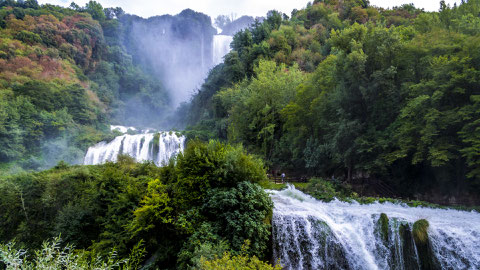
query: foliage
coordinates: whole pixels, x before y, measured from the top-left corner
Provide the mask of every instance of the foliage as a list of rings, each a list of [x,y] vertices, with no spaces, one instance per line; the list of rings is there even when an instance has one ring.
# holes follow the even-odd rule
[[[415,242],[422,243],[426,243],[428,240],[428,230],[429,224],[427,220],[424,219],[416,221],[413,225],[413,227],[412,231]]]
[[[245,240],[250,240],[249,254],[258,256],[264,258],[268,249],[268,242],[270,235],[271,219],[273,204],[269,197],[260,186],[247,182],[240,182],[237,187],[228,190],[214,189],[207,194],[207,199],[201,209],[201,213],[210,221],[215,231],[220,235],[226,238],[233,250],[240,250]]]
[[[390,230],[389,229],[389,220],[388,216],[384,213],[381,213],[379,218],[378,222],[380,226],[380,233],[384,243],[388,243]]]
[[[450,7],[443,4],[439,12],[425,12],[409,4],[389,9],[381,9],[369,6],[367,1],[352,1],[315,1],[302,10],[294,10],[290,20],[272,11],[267,18],[236,34],[232,43],[232,50],[208,77],[204,85],[193,98],[188,118],[191,126],[186,133],[199,138],[215,136],[223,140],[241,143],[250,151],[263,157],[270,168],[306,172],[313,176],[341,178],[351,182],[361,178],[383,179],[397,191],[399,196],[409,197],[430,192],[443,196],[465,197],[478,200],[477,191],[480,186],[478,164],[478,118],[479,38],[475,27],[479,13],[479,0],[464,1],[461,5]]]
[[[211,141],[206,144],[199,141],[190,141],[183,153],[179,154],[176,161],[176,170],[173,176],[176,177],[176,190],[178,193],[179,204],[188,207],[199,204],[210,189],[227,187],[230,188],[236,187],[238,183],[245,181],[250,181],[256,183],[266,178],[266,175],[261,160],[245,153],[242,147],[238,146],[233,146],[215,141]]]
[[[287,184],[278,184],[273,182],[269,180],[264,180],[259,183],[259,185],[263,188],[269,190],[281,190],[287,187]]]
[[[61,235],[63,240],[79,250],[88,250],[92,256],[106,256],[113,248],[120,257],[128,257],[130,250],[144,249],[149,256],[148,261],[153,264],[182,269],[199,266],[201,257],[212,259],[228,250],[236,254],[246,239],[252,243],[249,253],[263,259],[268,254],[271,225],[272,203],[269,197],[257,183],[265,179],[266,173],[260,160],[248,154],[239,146],[233,146],[214,141],[207,143],[191,140],[183,153],[164,167],[160,168],[151,163],[136,163],[131,157],[120,155],[117,162],[94,166],[71,166],[63,162],[51,169],[43,172],[23,173],[0,178],[0,243],[17,242],[19,247],[26,247],[30,250],[41,248],[44,240]],[[143,264],[147,258],[142,259],[136,258],[136,264]]]
[[[237,255],[233,255],[228,252],[225,252],[222,257],[218,257],[212,260],[208,260],[202,257],[201,265],[200,269],[207,270],[219,270],[223,269],[230,270],[246,270],[250,269],[267,270],[278,270],[282,269],[281,265],[279,264],[272,266],[267,263],[260,260],[255,256],[249,257],[245,251],[249,249],[244,246],[242,254]]]
[[[178,255],[178,260],[177,267],[180,269],[196,269],[200,268],[201,259],[208,260],[213,260],[217,256],[221,256],[222,254],[230,249],[228,242],[217,234],[212,226],[209,222],[203,222],[187,240]]]
[[[340,199],[351,198],[356,196],[347,185],[346,187],[345,184],[339,182],[338,180],[334,181],[328,181],[318,178],[311,178],[308,183],[302,190],[317,199],[324,201],[330,201],[336,198]]]
[[[96,256],[91,256],[88,252],[75,250],[73,246],[61,247],[61,238],[55,238],[50,242],[44,242],[39,250],[34,251],[30,258],[25,250],[15,248],[15,243],[11,243],[4,245],[0,245],[0,262],[4,263],[7,270],[14,269],[65,269],[126,269],[138,269],[138,259],[141,259],[144,255],[145,250],[138,247],[133,249],[129,259],[118,259],[115,251],[113,251],[106,257]]]
[[[418,255],[420,263],[422,269],[435,269],[439,268],[440,264],[439,265],[438,259],[433,251],[433,248],[430,240],[429,239],[428,230],[429,224],[427,220],[423,219],[416,221],[413,225],[412,232],[413,238],[418,251]]]
[[[15,163],[26,169],[43,169],[51,167],[61,160],[76,164],[81,162],[81,154],[89,146],[112,135],[106,125],[110,120],[124,122],[127,117],[125,113],[129,109],[131,99],[139,100],[144,106],[130,106],[160,111],[164,110],[169,102],[166,93],[161,84],[134,64],[131,58],[120,45],[122,42],[120,34],[110,29],[120,27],[118,20],[112,17],[106,19],[104,7],[94,1],[88,2],[85,7],[64,8],[50,5],[41,5],[33,1],[1,1],[0,17],[0,163]],[[147,109],[137,113],[138,109],[131,112],[139,114],[144,113]],[[119,10],[115,9],[116,14],[122,14]]]
[[[302,83],[303,77],[301,73],[296,66],[288,69],[283,65],[278,66],[273,62],[260,61],[259,66],[255,68],[256,77],[249,81],[245,80],[234,87],[220,92],[216,96],[224,109],[229,112],[229,128],[228,132],[229,140],[233,142],[242,142],[255,148],[251,150],[262,153],[269,160],[274,160],[277,154],[274,149],[278,149],[277,143],[283,122],[280,115],[281,109],[293,99],[297,86]]]

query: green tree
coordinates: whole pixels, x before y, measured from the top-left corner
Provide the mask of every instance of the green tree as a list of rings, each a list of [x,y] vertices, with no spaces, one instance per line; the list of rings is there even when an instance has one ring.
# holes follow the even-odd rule
[[[90,2],[86,3],[85,10],[87,12],[92,16],[92,18],[101,22],[103,22],[106,18],[103,8],[101,4],[95,1],[88,1]]]

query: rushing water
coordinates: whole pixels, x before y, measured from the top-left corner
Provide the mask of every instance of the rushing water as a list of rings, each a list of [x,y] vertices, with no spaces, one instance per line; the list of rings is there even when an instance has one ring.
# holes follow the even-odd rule
[[[173,132],[168,132],[148,133],[151,130],[147,130],[147,133],[132,135],[125,134],[117,137],[112,142],[101,142],[89,148],[84,159],[84,165],[92,165],[101,164],[110,161],[116,162],[118,154],[126,154],[132,157],[138,162],[147,161],[154,161],[156,165],[160,166],[166,163],[174,156],[183,151],[185,142],[185,136],[179,136]]]
[[[216,65],[222,62],[223,61],[223,57],[230,51],[230,43],[232,42],[233,38],[232,36],[224,35],[214,35],[213,40],[213,58],[212,60],[214,65]]]
[[[480,214],[476,212],[426,208],[420,207],[414,208],[403,205],[389,203],[365,205],[335,201],[327,203],[318,201],[292,187],[282,191],[270,191],[274,203],[273,224],[274,259],[279,261],[287,269],[427,269],[480,269]],[[427,242],[432,254],[433,266],[429,266],[419,258],[419,250],[412,236],[413,223],[423,218],[429,222]],[[388,215],[388,229],[382,234],[382,224],[380,217],[382,213]]]

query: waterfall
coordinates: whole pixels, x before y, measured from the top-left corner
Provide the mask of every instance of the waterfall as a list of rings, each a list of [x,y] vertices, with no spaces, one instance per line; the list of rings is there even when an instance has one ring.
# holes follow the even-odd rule
[[[437,209],[418,207],[414,208],[399,204],[387,203],[377,203],[366,205],[342,202],[336,200],[329,203],[318,201],[290,186],[288,189],[280,191],[269,191],[274,204],[273,223],[273,243],[274,260],[279,262],[287,269],[480,269],[480,214],[476,212],[459,211],[450,209]],[[428,239],[420,244],[413,238],[414,222],[424,219],[428,221]]]
[[[184,150],[185,138],[184,136],[179,136],[173,132],[159,132],[157,133],[148,133],[133,135],[126,134],[116,137],[112,142],[101,142],[89,148],[85,156],[84,161],[84,165],[92,165],[101,164],[109,161],[116,162],[118,154],[125,154],[134,158],[137,162],[148,161],[154,161],[156,165],[161,166],[169,161],[173,157]]]
[[[160,166],[160,165],[165,163],[169,161],[171,157],[176,155],[181,152],[183,152],[185,141],[185,136],[178,136],[174,133],[170,132],[164,132],[160,134],[159,143],[159,149],[158,156],[156,160],[156,164]]]
[[[212,60],[214,65],[217,65],[223,61],[223,57],[230,51],[230,44],[233,40],[233,36],[223,35],[214,35],[213,40],[213,58]]]
[[[127,130],[136,131],[138,130],[134,127],[130,127],[115,125],[111,125],[110,128],[111,131],[115,131],[114,130],[118,131],[122,133],[126,133],[129,131]]]

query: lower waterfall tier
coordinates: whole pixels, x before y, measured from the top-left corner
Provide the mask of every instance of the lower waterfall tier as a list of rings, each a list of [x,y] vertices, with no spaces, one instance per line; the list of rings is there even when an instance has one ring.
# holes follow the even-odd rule
[[[275,206],[273,216],[273,243],[274,260],[280,262],[285,269],[480,269],[480,213],[444,209],[416,208],[390,203],[365,205],[335,201],[327,203],[318,201],[292,187],[282,191],[271,191],[271,196]]]

